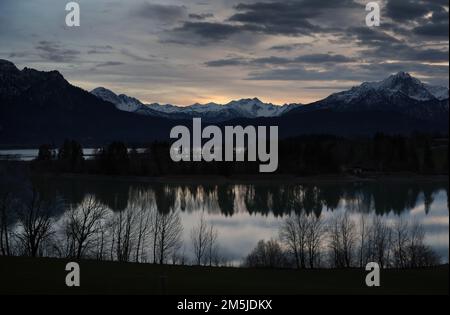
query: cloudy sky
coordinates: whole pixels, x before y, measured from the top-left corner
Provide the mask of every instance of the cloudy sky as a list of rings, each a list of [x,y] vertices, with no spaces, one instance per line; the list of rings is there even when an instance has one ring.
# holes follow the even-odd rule
[[[233,99],[258,97],[265,101],[280,104],[296,102],[306,103],[323,98],[333,92],[348,88],[361,82],[379,80],[397,71],[406,71],[429,83],[448,86],[449,9],[448,0],[379,0],[382,10],[380,27],[370,28],[365,25],[365,4],[370,1],[354,0],[128,0],[77,0],[81,8],[81,27],[69,28],[65,25],[65,0],[0,0],[0,58],[10,60],[22,68],[26,66],[43,70],[58,70],[72,83],[89,90],[101,86],[136,97],[145,102],[170,103],[180,105],[213,102],[225,103]]]

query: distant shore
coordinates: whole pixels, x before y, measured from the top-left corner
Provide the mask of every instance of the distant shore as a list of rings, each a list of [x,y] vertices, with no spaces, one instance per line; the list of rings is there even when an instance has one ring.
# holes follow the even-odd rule
[[[446,175],[428,175],[406,174],[375,174],[364,177],[340,175],[322,175],[306,177],[302,177],[289,175],[268,174],[262,175],[239,175],[226,177],[222,176],[189,175],[154,177],[142,176],[117,176],[90,174],[48,174],[35,173],[34,176],[53,178],[78,179],[95,180],[110,180],[130,182],[137,182],[155,184],[219,184],[252,184],[256,183],[263,184],[290,184],[315,183],[322,184],[330,183],[375,182],[385,181],[414,182],[448,182],[450,178]]]

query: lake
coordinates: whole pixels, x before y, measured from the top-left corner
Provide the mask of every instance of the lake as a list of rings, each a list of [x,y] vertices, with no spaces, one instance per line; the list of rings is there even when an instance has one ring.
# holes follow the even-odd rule
[[[38,157],[39,149],[11,149],[9,150],[0,150],[0,160],[25,161],[32,161]],[[84,158],[88,160],[93,158],[98,150],[99,149],[93,148],[84,148],[83,151]],[[137,152],[141,153],[145,151],[145,149],[138,148]],[[57,150],[54,151],[57,152]]]
[[[39,149],[13,149],[9,150],[0,150],[0,160],[26,161],[31,161],[37,158],[38,157]],[[86,159],[90,159],[94,156],[97,149],[87,148],[89,149],[83,149],[83,153]]]
[[[391,225],[401,219],[422,223],[425,233],[425,243],[431,246],[440,256],[443,262],[449,262],[449,228],[448,181],[411,181],[401,180],[358,182],[325,182],[298,184],[263,183],[247,184],[163,184],[145,183],[114,179],[89,177],[59,178],[39,177],[34,179],[34,184],[52,195],[57,195],[65,200],[67,204],[76,206],[82,202],[85,197],[91,195],[115,213],[123,211],[143,192],[150,192],[155,200],[154,205],[158,211],[164,213],[175,211],[180,212],[183,229],[183,247],[188,256],[192,253],[191,231],[198,223],[202,216],[217,229],[220,253],[226,260],[234,265],[239,265],[260,240],[278,239],[279,227],[287,216],[304,212],[309,215],[320,216],[326,221],[337,214],[347,212],[357,225],[362,214],[368,217],[377,216]]]

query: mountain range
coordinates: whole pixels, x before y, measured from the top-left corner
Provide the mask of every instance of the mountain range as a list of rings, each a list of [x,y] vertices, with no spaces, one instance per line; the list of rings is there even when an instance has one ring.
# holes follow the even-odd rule
[[[212,103],[203,105],[199,104],[183,107],[171,105],[145,104],[133,97],[117,94],[104,88],[98,88],[90,92],[72,85],[57,71],[46,72],[25,68],[21,71],[11,62],[0,59],[0,146],[35,146],[43,143],[58,144],[67,138],[76,139],[86,145],[99,145],[114,141],[124,141],[130,144],[139,144],[156,140],[167,140],[171,128],[176,125],[192,125],[192,117],[202,117],[206,123],[214,123],[221,126],[230,125],[279,125],[281,137],[290,137],[305,134],[332,134],[346,136],[372,135],[378,132],[390,133],[435,132],[448,134],[449,104],[448,88],[427,85],[405,72],[395,74],[382,81],[364,83],[347,91],[333,94],[322,100],[308,105],[292,104],[281,106],[264,103],[257,98],[234,101],[224,105]]]
[[[448,114],[449,109],[448,105],[449,91],[447,87],[431,86],[424,84],[419,80],[404,72],[400,72],[380,82],[367,82],[357,87],[339,93],[333,94],[325,99],[296,110],[300,112],[322,110],[326,109],[341,112],[357,112],[378,111],[402,113],[414,118],[432,121],[440,120]]]
[[[270,103],[264,103],[257,98],[249,99],[243,99],[225,104],[207,103],[209,104],[196,104],[184,107],[167,104],[163,105],[157,103],[149,104],[144,104],[137,99],[123,94],[119,95],[115,94],[114,92],[103,87],[99,87],[90,92],[104,101],[112,102],[119,109],[125,111],[143,115],[162,117],[173,119],[183,119],[202,118],[205,122],[215,123],[227,121],[234,119],[241,118],[278,117],[291,110],[302,105],[300,104],[286,104],[282,106],[278,106]]]

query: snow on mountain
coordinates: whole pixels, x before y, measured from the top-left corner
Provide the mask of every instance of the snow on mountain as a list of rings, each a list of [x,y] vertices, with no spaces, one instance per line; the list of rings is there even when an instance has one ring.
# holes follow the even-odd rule
[[[436,86],[426,85],[425,86],[430,93],[433,94],[434,97],[441,101],[449,99],[449,89],[445,87],[440,86]]]
[[[137,113],[143,115],[153,115],[177,119],[188,119],[194,117],[200,117],[211,122],[216,122],[240,118],[277,117],[288,111],[299,104],[289,104],[281,106],[264,103],[257,98],[251,99],[244,99],[237,101],[233,101],[224,105],[214,103],[202,104],[197,103],[193,105],[184,107],[167,104],[163,105],[157,103],[149,104],[145,104],[134,98],[124,95],[117,95],[113,92],[107,89],[101,87],[93,90],[91,93],[100,98],[106,101],[113,103],[119,110]]]
[[[240,113],[244,117],[250,118],[261,117],[276,117],[281,115],[289,109],[289,105],[279,106],[269,103],[270,104],[264,103],[257,98],[252,99],[244,99],[237,101],[233,101],[224,106],[230,107]]]
[[[156,103],[154,104],[150,104],[146,106],[153,109],[159,111],[170,114],[173,113],[178,113],[193,114],[197,113],[199,114],[207,112],[219,112],[224,110],[223,106],[218,104],[212,103],[207,104],[203,105],[198,103],[187,107],[176,106],[168,104],[166,105],[161,105]]]
[[[416,119],[427,120],[441,120],[448,116],[448,88],[430,86],[423,83],[409,74],[401,71],[400,73],[393,75],[382,81],[376,82],[367,82],[360,85],[349,90],[334,94],[322,100],[295,110],[294,113],[309,112],[317,110],[330,110],[336,112],[394,112],[403,114]]]
[[[381,97],[405,96],[411,99],[419,101],[430,101],[435,99],[442,100],[448,99],[448,88],[430,86],[424,84],[419,80],[404,72],[400,72],[382,81],[376,82],[367,82],[357,87],[354,87],[350,90],[335,94],[329,97],[331,98],[348,104],[369,96],[373,98],[374,101]]]
[[[168,105],[152,104],[147,106],[153,109],[167,113],[182,113],[190,115],[196,115],[194,114],[203,115],[201,114],[209,115],[222,114],[226,112],[233,112],[236,118],[274,117],[279,116],[290,108],[292,108],[292,105],[279,106],[269,103],[264,103],[255,97],[254,99],[244,99],[230,102],[230,103],[223,105],[215,103],[201,104],[197,103],[191,106],[183,107]]]
[[[320,109],[331,109],[337,111],[360,111],[365,110],[400,111],[415,117],[424,117],[435,118],[448,112],[448,88],[428,85],[404,72],[400,72],[382,81],[376,82],[367,82],[349,90],[334,94],[325,99],[307,106],[302,106],[298,104],[287,104],[280,106],[263,102],[257,98],[236,100],[224,105],[214,103],[202,104],[196,104],[184,107],[175,105],[145,104],[134,98],[124,95],[117,95],[113,92],[104,88],[96,88],[91,93],[102,99],[115,104],[118,109],[142,115],[156,116],[174,119],[190,119],[194,117],[199,117],[209,122],[221,122],[241,118],[279,117],[293,110],[297,111],[310,111]]]
[[[112,91],[102,87],[100,87],[95,89],[90,93],[100,98],[105,101],[107,101],[113,104],[120,110],[128,112],[136,112],[142,109],[144,105],[140,101],[136,99],[123,94],[121,95],[117,95]]]

